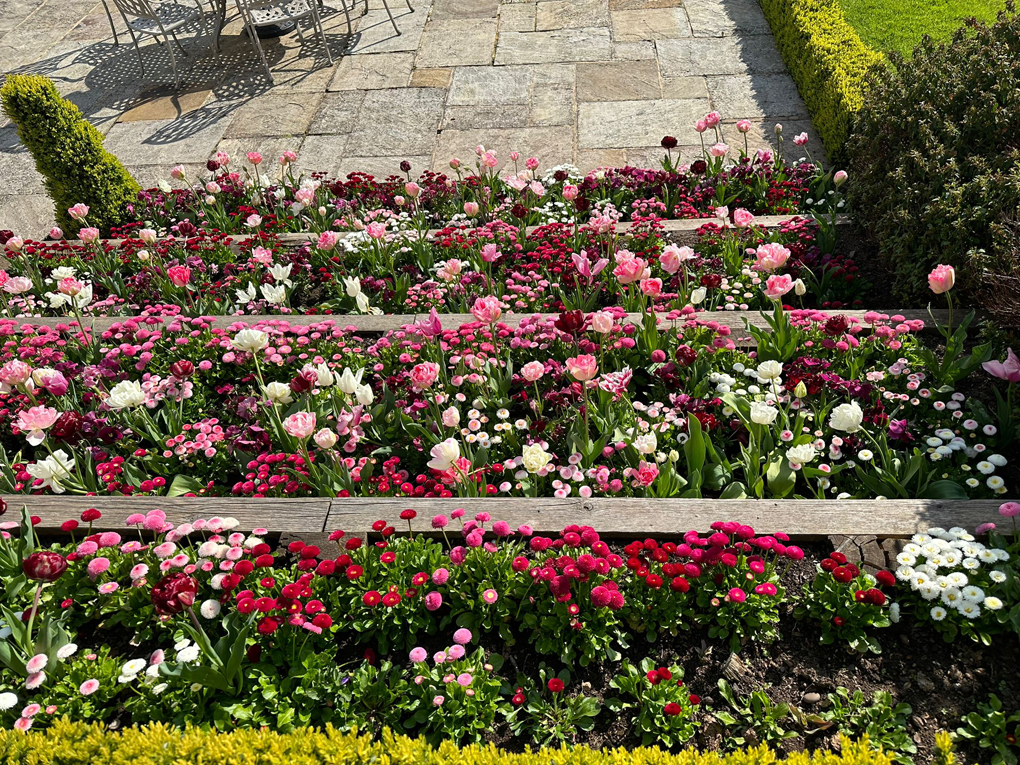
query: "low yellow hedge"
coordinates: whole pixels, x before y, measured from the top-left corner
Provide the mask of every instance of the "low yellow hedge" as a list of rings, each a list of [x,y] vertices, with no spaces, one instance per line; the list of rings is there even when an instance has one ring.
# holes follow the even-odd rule
[[[0,731],[0,764],[7,765],[248,765],[713,765],[890,765],[894,763],[887,755],[870,751],[866,738],[856,743],[844,739],[841,752],[794,753],[785,757],[764,746],[730,754],[688,752],[672,754],[656,748],[594,750],[584,747],[543,750],[539,753],[509,753],[490,745],[459,748],[449,742],[435,749],[422,740],[385,732],[379,741],[365,735],[343,734],[329,728],[322,730],[307,729],[284,734],[267,731],[243,730],[221,733],[192,728],[182,731],[159,724],[112,733],[95,724],[75,723],[63,720],[39,732]],[[942,737],[939,750],[951,751],[948,737]],[[948,765],[954,760],[939,758],[937,762]]]
[[[870,70],[884,62],[883,55],[867,46],[847,21],[837,0],[759,0],[771,27],[779,50],[807,107],[832,163],[842,164],[845,160],[844,148],[852,127],[854,115],[863,106],[866,95],[866,81]]]

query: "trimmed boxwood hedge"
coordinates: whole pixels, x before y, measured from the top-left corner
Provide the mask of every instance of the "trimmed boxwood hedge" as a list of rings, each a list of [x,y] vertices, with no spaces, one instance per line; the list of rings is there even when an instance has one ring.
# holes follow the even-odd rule
[[[115,157],[103,148],[103,135],[88,121],[74,104],[61,97],[52,81],[42,75],[8,75],[0,93],[3,110],[17,127],[19,138],[32,154],[47,191],[54,203],[56,220],[67,235],[74,235],[82,225],[70,218],[66,210],[79,202],[90,207],[87,223],[105,232],[127,220],[126,207],[137,199],[138,184]]]
[[[344,734],[330,728],[322,730],[304,729],[282,734],[269,731],[239,730],[223,733],[195,728],[182,731],[160,724],[113,733],[96,724],[74,723],[63,719],[41,732],[0,731],[0,765],[92,765],[96,763],[116,763],[120,765],[181,765],[185,763],[217,763],[221,765],[342,765],[377,763],[381,765],[772,765],[893,765],[893,760],[883,753],[872,751],[866,737],[856,742],[844,739],[839,753],[829,751],[799,752],[784,755],[764,745],[726,754],[688,750],[673,754],[652,746],[635,749],[594,750],[584,746],[517,753],[506,752],[492,745],[459,747],[447,742],[435,748],[423,741],[385,731],[379,740],[366,735]],[[948,734],[937,735],[936,764],[951,765],[956,762]]]
[[[850,134],[856,112],[864,105],[867,79],[872,68],[884,65],[884,57],[866,45],[847,21],[837,0],[759,0],[773,32],[777,46],[807,106],[815,127],[821,138],[831,161],[842,165],[846,160],[845,145]]]

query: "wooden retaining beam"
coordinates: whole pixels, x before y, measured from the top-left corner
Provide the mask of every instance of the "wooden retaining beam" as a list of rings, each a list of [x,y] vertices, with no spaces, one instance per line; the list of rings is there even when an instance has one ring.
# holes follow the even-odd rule
[[[494,520],[504,520],[514,528],[527,523],[538,533],[554,534],[570,524],[588,524],[607,537],[639,538],[649,536],[676,538],[691,528],[705,532],[714,521],[735,521],[752,526],[761,533],[782,531],[797,539],[814,539],[836,535],[870,534],[880,538],[906,537],[928,528],[960,526],[971,530],[980,523],[998,520],[999,500],[747,500],[603,498],[485,498],[481,499],[347,498],[260,499],[236,498],[99,497],[40,495],[6,495],[10,520],[23,505],[42,520],[37,528],[44,532],[58,531],[61,523],[94,506],[104,515],[92,528],[123,532],[128,515],[158,508],[166,512],[169,521],[177,523],[215,516],[237,518],[243,530],[263,527],[274,533],[319,534],[336,529],[366,535],[375,521],[383,518],[402,532],[407,528],[398,513],[412,507],[419,515],[410,523],[414,533],[432,533],[431,516],[463,507],[471,518],[476,512],[487,511]]]

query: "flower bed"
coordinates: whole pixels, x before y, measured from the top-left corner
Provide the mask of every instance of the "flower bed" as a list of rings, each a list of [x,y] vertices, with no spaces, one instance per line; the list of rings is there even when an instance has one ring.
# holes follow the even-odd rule
[[[327,322],[292,327],[282,321],[215,329],[204,320],[127,320],[94,338],[4,324],[2,463],[0,490],[174,495],[447,497],[456,496],[833,497],[968,498],[1005,494],[1005,451],[1014,436],[1007,406],[996,415],[953,385],[980,366],[980,354],[939,361],[913,336],[921,322],[894,323],[880,313],[865,316],[871,332],[848,318],[775,308],[770,333],[751,327],[757,346],[750,354],[735,347],[728,327],[699,318],[689,309],[676,313],[674,331],[619,323],[612,312],[565,312],[554,320],[531,318],[512,329],[493,321],[444,330],[439,316],[368,341]]]
[[[241,238],[201,234],[185,239],[134,239],[85,243],[6,243],[10,263],[0,282],[9,297],[7,316],[205,315],[314,313],[337,314],[457,312],[502,313],[619,307],[632,311],[666,311],[696,304],[701,309],[746,311],[768,305],[760,287],[775,276],[795,283],[798,305],[838,309],[858,304],[865,289],[853,260],[833,252],[831,219],[822,225],[814,219],[795,218],[765,229],[748,212],[738,228],[725,221],[706,222],[698,231],[695,247],[673,245],[655,215],[625,226],[608,217],[579,225],[549,224],[522,236],[521,229],[500,221],[482,227],[449,226],[427,235],[395,220],[391,229],[320,238],[316,244],[293,247],[273,233]]]
[[[222,153],[210,162],[208,179],[187,179],[179,167],[170,174],[188,187],[174,190],[169,184],[141,193],[129,212],[138,222],[113,231],[123,242],[102,241],[84,203],[67,210],[82,241],[69,243],[56,228],[49,243],[28,242],[10,232],[0,232],[10,262],[8,271],[0,271],[0,285],[9,297],[8,316],[100,316],[148,313],[222,314],[313,313],[341,314],[443,312],[520,312],[621,307],[631,310],[684,308],[744,310],[768,305],[757,287],[771,278],[791,279],[802,306],[838,308],[854,304],[863,292],[853,260],[835,252],[835,215],[845,207],[839,190],[847,178],[806,160],[786,162],[781,151],[733,151],[721,142],[720,117],[715,111],[698,122],[698,132],[715,136],[717,142],[698,160],[684,165],[671,156],[676,140],[666,137],[663,170],[604,169],[581,176],[572,168],[554,168],[540,176],[538,159],[511,155],[514,171],[498,174],[496,152],[479,147],[475,170],[469,173],[458,159],[450,162],[457,179],[429,172],[413,182],[406,162],[406,177],[381,181],[357,173],[342,181],[294,175],[292,151],[280,157],[278,172],[267,171],[260,154],[251,152],[242,171],[231,170],[231,159]],[[695,248],[671,246],[662,232],[664,220],[708,218]],[[308,234],[307,246],[288,249],[279,238],[291,231]],[[772,230],[756,222],[756,215],[785,215],[792,218]],[[804,133],[793,140],[798,149],[808,141]]]
[[[527,743],[655,744],[674,749],[695,742],[728,751],[755,741],[785,748],[827,745],[836,734],[867,736],[899,762],[910,762],[920,743],[931,753],[933,729],[908,722],[913,710],[881,690],[891,686],[935,716],[939,725],[987,735],[1008,749],[1008,741],[979,720],[962,719],[976,704],[908,689],[915,662],[901,659],[897,635],[932,653],[926,672],[940,683],[964,655],[972,672],[965,693],[982,695],[1018,684],[1014,672],[1003,675],[971,646],[994,645],[1004,668],[1015,660],[1020,594],[1016,588],[1016,502],[1000,508],[1008,534],[979,540],[961,528],[928,530],[903,546],[893,570],[865,573],[862,562],[818,545],[802,549],[781,532],[765,536],[739,523],[717,522],[706,532],[689,531],[676,541],[608,542],[589,526],[572,525],[548,537],[464,510],[431,519],[440,539],[398,531],[414,519],[414,510],[375,525],[374,543],[333,531],[320,546],[296,540],[276,547],[264,528],[244,534],[232,518],[207,518],[175,526],[159,510],[130,517],[123,533],[91,531],[99,516],[94,510],[64,523],[65,542],[42,547],[27,518],[7,525],[0,547],[0,568],[9,599],[0,611],[9,629],[0,658],[0,722],[22,730],[43,727],[62,717],[122,726],[152,722],[291,730],[304,724],[376,732],[387,726],[411,729],[433,744],[491,741],[517,748]],[[761,686],[785,672],[774,647],[796,656],[810,674],[781,679],[771,693]],[[797,697],[805,686],[832,690],[829,706]],[[875,680],[858,676],[860,662],[885,668]],[[955,641],[952,657],[932,641]]]

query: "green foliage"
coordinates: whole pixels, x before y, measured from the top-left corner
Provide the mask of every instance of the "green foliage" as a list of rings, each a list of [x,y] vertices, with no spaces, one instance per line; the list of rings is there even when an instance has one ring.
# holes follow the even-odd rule
[[[743,698],[738,697],[727,680],[720,678],[718,684],[720,694],[732,711],[714,710],[715,717],[728,729],[722,745],[732,749],[737,747],[750,745],[757,742],[775,746],[785,739],[797,737],[796,731],[785,729],[781,724],[785,719],[793,717],[791,706],[784,703],[774,704],[764,689],[755,691]]]
[[[856,129],[848,148],[852,160],[850,192],[853,208],[873,234],[891,268],[890,281],[901,299],[928,300],[927,274],[936,263],[954,265],[959,287],[974,289],[982,279],[983,268],[1005,273],[1016,266],[1016,237],[1010,226],[1020,203],[1020,149],[1014,139],[1020,132],[1020,20],[1011,8],[994,25],[960,29],[949,44],[937,46],[927,38],[908,60],[892,54],[891,66],[875,74],[868,100],[859,113]]]
[[[965,716],[962,720],[962,725],[956,731],[956,738],[972,742],[982,749],[990,749],[995,752],[990,761],[991,765],[1017,765],[1019,748],[1017,742],[1020,735],[1020,710],[1007,715],[1003,710],[1002,703],[996,695],[992,694],[986,703],[978,703],[977,710]]]
[[[858,574],[846,582],[837,581],[831,572],[819,569],[813,581],[804,585],[803,596],[793,611],[796,619],[810,619],[820,632],[819,642],[824,645],[842,642],[858,653],[881,654],[881,645],[871,631],[890,626],[889,605],[887,601],[880,605],[863,600],[858,600],[855,593],[877,587],[877,581],[869,574],[860,571],[858,567]]]
[[[881,66],[884,57],[863,43],[855,30],[846,20],[836,0],[762,0],[761,5],[773,31],[777,46],[806,104],[831,160],[838,164],[845,160],[844,147],[852,128],[855,115],[866,101],[866,82],[869,71]]]
[[[283,763],[290,765],[347,765],[351,763],[388,763],[392,765],[763,765],[768,762],[789,765],[889,765],[892,761],[883,754],[871,751],[867,742],[842,741],[841,752],[794,752],[785,756],[764,746],[730,754],[686,752],[672,754],[655,747],[635,749],[592,750],[586,747],[547,749],[537,752],[511,753],[488,746],[472,745],[459,749],[449,741],[434,749],[425,740],[396,735],[387,730],[377,741],[366,735],[343,734],[335,729],[300,729],[286,735],[256,730],[240,730],[222,733],[191,727],[183,731],[160,725],[110,732],[100,725],[89,725],[62,720],[43,732],[0,730],[0,764],[13,765],[30,762],[34,765],[87,765],[101,762],[122,765],[151,765],[155,763],[221,762],[242,764]]]
[[[89,224],[105,231],[128,220],[125,207],[135,201],[139,187],[117,159],[103,148],[103,136],[84,117],[77,107],[60,96],[52,81],[39,75],[17,75],[11,74],[0,91],[0,99],[5,113],[17,126],[19,137],[35,159],[37,169],[43,176],[46,189],[54,203],[57,222],[67,234],[77,231],[80,225],[69,217],[67,209],[78,203],[84,203],[90,208]]]
[[[692,738],[700,724],[695,718],[696,698],[689,694],[682,681],[683,669],[675,664],[669,667],[657,667],[651,658],[644,658],[638,667],[625,660],[622,666],[622,672],[610,681],[610,686],[619,692],[620,696],[608,699],[606,704],[611,711],[629,716],[631,727],[646,746],[654,742],[670,747],[684,744]]]
[[[539,669],[539,683],[522,674],[517,675],[518,686],[514,690],[511,704],[504,704],[501,708],[514,735],[527,737],[529,741],[543,747],[559,744],[574,744],[578,730],[590,731],[594,727],[595,719],[601,711],[601,704],[597,698],[580,693],[568,697],[564,691],[554,692],[547,687],[550,680],[556,679],[562,682],[565,688],[569,686],[571,678],[569,670],[563,669],[557,675],[542,662]],[[502,693],[511,693],[510,686],[503,686]]]
[[[839,731],[848,736],[867,736],[872,745],[885,751],[897,762],[909,765],[914,762],[909,755],[916,753],[916,746],[906,730],[907,720],[912,713],[912,708],[906,703],[894,704],[891,694],[886,691],[875,691],[871,704],[867,703],[864,694],[858,690],[851,695],[847,689],[840,687],[835,694],[829,694],[830,709],[821,714],[822,719],[838,727]]]

